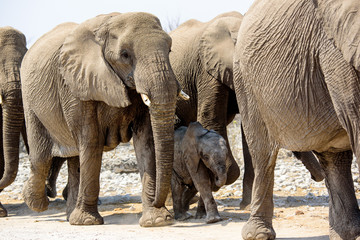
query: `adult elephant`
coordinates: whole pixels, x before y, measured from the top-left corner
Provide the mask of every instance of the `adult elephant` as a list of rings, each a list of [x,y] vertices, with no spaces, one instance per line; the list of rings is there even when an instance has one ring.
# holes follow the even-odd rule
[[[360,212],[355,194],[351,173],[352,151],[360,162],[360,134],[359,129],[360,111],[360,69],[359,64],[360,54],[360,29],[359,24],[360,16],[359,1],[341,0],[322,1],[292,0],[256,0],[243,19],[238,35],[234,59],[234,83],[244,130],[254,164],[255,178],[250,217],[242,232],[243,239],[275,239],[275,233],[272,226],[274,171],[276,157],[280,146],[295,151],[315,151],[325,172],[325,180],[330,196],[329,211],[330,239],[360,239]]]
[[[169,53],[171,46],[171,39],[162,29],[159,21],[155,16],[145,13],[113,13],[95,17],[80,24],[70,23],[61,24],[43,36],[30,48],[23,61],[23,66],[21,70],[25,116],[30,150],[31,172],[23,191],[24,200],[30,208],[36,211],[44,211],[49,206],[45,191],[45,182],[53,157],[68,158],[68,162],[74,165],[69,176],[70,188],[78,186],[78,197],[68,197],[68,217],[70,224],[86,225],[103,223],[103,219],[98,212],[97,205],[99,190],[99,180],[102,152],[114,148],[121,142],[128,142],[132,137],[140,170],[143,187],[142,197],[143,213],[139,224],[146,227],[172,224],[172,219],[164,204],[169,190],[174,152],[174,118],[176,99],[181,90],[176,80],[169,62]],[[80,161],[80,177],[78,185],[76,174],[77,170],[76,161]]]
[[[170,54],[170,61],[177,79],[186,93],[190,95],[190,100],[186,101],[180,99],[177,104],[176,114],[179,119],[178,126],[187,126],[192,122],[199,121],[205,128],[217,131],[221,136],[225,138],[230,150],[227,134],[226,126],[232,122],[236,114],[239,113],[233,82],[233,54],[239,28],[243,18],[242,14],[235,12],[229,12],[219,15],[207,23],[202,22],[195,20],[189,20],[170,33],[173,41],[172,51]],[[245,136],[243,136],[243,147],[245,171],[243,179],[243,196],[239,208],[244,209],[248,207],[251,201],[251,194],[254,177],[254,173],[250,156],[248,152]],[[310,153],[303,153],[299,152],[294,155],[303,162],[310,171],[315,180],[320,181],[324,178],[319,164],[316,158]],[[240,173],[239,168],[230,151],[231,165],[228,172],[226,184],[231,184],[238,178]]]
[[[24,117],[21,92],[20,69],[22,60],[27,50],[26,45],[26,38],[21,32],[11,27],[2,27],[0,30],[0,99],[1,106],[0,117],[0,179],[0,192],[14,181],[17,174],[19,161],[19,151],[20,133],[23,132],[24,139],[26,139],[24,124]],[[0,217],[4,217],[7,216],[7,210],[0,204]]]

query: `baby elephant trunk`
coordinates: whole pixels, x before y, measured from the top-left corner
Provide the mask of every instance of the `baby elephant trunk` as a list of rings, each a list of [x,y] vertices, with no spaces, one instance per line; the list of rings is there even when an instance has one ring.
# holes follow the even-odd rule
[[[216,186],[220,188],[221,187],[225,185],[227,178],[227,174],[226,167],[224,166],[218,166],[217,170],[216,171],[215,173],[214,171],[215,177],[215,182]]]

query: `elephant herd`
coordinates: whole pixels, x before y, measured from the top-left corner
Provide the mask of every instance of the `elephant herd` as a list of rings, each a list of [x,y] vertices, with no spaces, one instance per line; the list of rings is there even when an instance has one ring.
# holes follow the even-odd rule
[[[48,196],[53,196],[59,166],[66,161],[68,165],[68,184],[64,193],[67,200],[67,218],[70,224],[81,225],[103,224],[104,220],[98,211],[99,183],[102,153],[114,149],[121,142],[129,142],[132,138],[142,183],[142,215],[138,223],[144,227],[165,226],[173,223],[173,216],[165,206],[167,195],[172,192],[175,219],[182,220],[188,218],[189,203],[196,193],[200,193],[197,217],[205,216],[208,223],[221,220],[212,193],[224,185],[232,184],[240,175],[240,170],[230,150],[226,127],[238,113],[241,118],[244,161],[243,196],[240,208],[249,208],[252,212],[242,231],[243,239],[275,239],[276,235],[272,225],[274,172],[277,155],[280,148],[291,150],[303,163],[317,182],[324,178],[329,194],[329,234],[331,239],[360,239],[360,213],[351,174],[351,164],[354,153],[359,165],[360,153],[360,18],[360,3],[356,0],[256,0],[245,15],[235,12],[224,13],[205,23],[190,19],[168,34],[162,29],[159,19],[149,13],[115,13],[100,15],[79,24],[71,23],[60,24],[40,38],[27,51],[25,35],[10,27],[0,28],[0,100],[1,104],[0,165],[0,190],[4,189],[16,179],[19,162],[19,138],[21,133],[26,143],[31,164],[30,175],[23,189],[24,202],[34,211],[43,211],[48,208]],[[8,211],[0,204],[0,216],[6,216]]]

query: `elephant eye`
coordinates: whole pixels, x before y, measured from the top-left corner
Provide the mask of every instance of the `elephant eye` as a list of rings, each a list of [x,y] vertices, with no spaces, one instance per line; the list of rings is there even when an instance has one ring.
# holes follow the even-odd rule
[[[121,52],[121,57],[125,60],[127,60],[131,57],[130,56],[126,50],[125,50]]]
[[[209,158],[209,156],[205,154],[203,154],[202,151],[200,155],[203,160],[207,161]]]

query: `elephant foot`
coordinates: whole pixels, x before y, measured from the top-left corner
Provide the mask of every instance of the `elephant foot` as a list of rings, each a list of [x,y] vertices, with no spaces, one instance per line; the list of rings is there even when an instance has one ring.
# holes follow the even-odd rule
[[[23,189],[23,198],[28,207],[34,211],[40,212],[44,211],[48,209],[49,201],[46,195],[45,196],[45,192],[39,193],[41,194],[35,193],[33,192],[28,180]]]
[[[8,215],[7,211],[1,203],[0,204],[0,217],[7,217]]]
[[[174,223],[173,218],[169,211],[164,207],[158,208],[152,207],[148,207],[143,210],[143,212],[142,216],[139,221],[140,226],[143,227],[155,227],[171,225]]]
[[[175,219],[179,221],[184,221],[192,217],[192,215],[190,213],[186,212],[185,213],[177,214],[175,214]]]
[[[197,211],[195,217],[196,219],[200,219],[205,218],[207,214],[206,215],[206,211],[204,207],[200,206],[198,206]]]
[[[222,219],[219,214],[215,214],[215,215],[205,217],[207,218],[205,219],[207,224],[215,223],[221,221],[222,221]]]
[[[97,212],[87,212],[81,209],[77,208],[75,208],[70,215],[69,219],[69,223],[72,225],[100,225],[104,223],[104,221],[100,214],[96,211]]]
[[[248,221],[242,230],[242,236],[244,240],[272,240],[276,238],[276,234],[273,228],[271,223],[267,223],[260,218],[251,217]]]
[[[346,229],[346,227],[342,228],[345,229],[344,232],[340,233],[336,231],[331,227],[330,226],[329,233],[329,239],[332,240],[342,240],[346,239],[353,240],[360,240],[360,232],[358,231],[351,231],[350,229]]]

